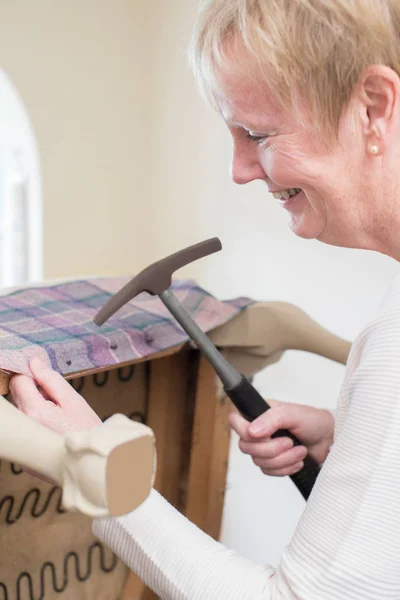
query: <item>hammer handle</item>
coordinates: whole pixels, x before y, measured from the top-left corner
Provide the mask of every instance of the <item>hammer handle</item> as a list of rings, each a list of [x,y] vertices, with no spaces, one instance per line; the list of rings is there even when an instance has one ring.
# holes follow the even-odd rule
[[[226,393],[240,412],[244,418],[251,422],[267,411],[270,407],[259,393],[247,379],[243,377],[240,383],[235,387],[231,389],[225,389]],[[311,492],[320,471],[320,467],[312,457],[307,455],[304,461],[304,467],[298,472],[290,476],[290,477],[300,492],[305,500],[307,500]],[[287,437],[291,439],[295,446],[304,445],[290,432],[286,430],[279,430],[272,435],[273,438],[282,437]]]

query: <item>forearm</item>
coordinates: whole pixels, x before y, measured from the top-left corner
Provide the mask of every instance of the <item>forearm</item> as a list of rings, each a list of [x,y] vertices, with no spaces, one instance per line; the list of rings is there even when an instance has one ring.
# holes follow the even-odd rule
[[[164,500],[154,489],[147,500],[136,510],[128,515],[115,519],[95,519],[93,523],[93,532],[105,543],[163,600],[271,600],[276,598],[274,570],[270,567],[264,567],[241,557],[206,535]]]
[[[166,502],[154,489],[146,502],[130,515],[116,519],[95,519],[92,530],[105,543],[161,598],[167,600],[259,600],[292,599],[293,595],[282,577],[277,578],[274,569],[256,564],[229,550],[206,535]]]

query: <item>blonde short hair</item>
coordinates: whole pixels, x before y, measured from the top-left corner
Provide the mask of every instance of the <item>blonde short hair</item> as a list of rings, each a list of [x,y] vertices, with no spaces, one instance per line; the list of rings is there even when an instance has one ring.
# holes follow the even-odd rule
[[[249,75],[263,79],[285,107],[294,107],[300,94],[311,109],[316,126],[322,130],[336,132],[340,116],[364,70],[371,64],[382,64],[390,67],[400,75],[400,0],[203,0],[192,38],[189,54],[191,65],[202,92],[214,103],[219,84],[219,74],[231,64],[236,72],[241,68]],[[243,44],[247,51],[253,68],[249,71],[249,61],[227,60]]]

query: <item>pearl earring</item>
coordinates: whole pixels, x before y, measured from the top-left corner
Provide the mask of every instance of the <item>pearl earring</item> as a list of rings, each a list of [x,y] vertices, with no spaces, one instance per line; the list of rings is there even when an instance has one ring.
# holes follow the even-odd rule
[[[379,150],[378,146],[376,145],[372,145],[370,148],[370,153],[376,155],[378,154]]]

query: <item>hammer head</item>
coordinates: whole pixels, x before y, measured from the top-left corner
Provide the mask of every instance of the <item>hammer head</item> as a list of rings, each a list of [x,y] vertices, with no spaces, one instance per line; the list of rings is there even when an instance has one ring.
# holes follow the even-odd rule
[[[171,286],[173,273],[180,268],[201,258],[221,250],[222,244],[218,238],[211,238],[182,250],[156,262],[146,268],[136,276],[105,304],[105,305],[97,314],[94,319],[95,324],[102,325],[123,306],[142,292],[146,292],[152,295],[159,295]]]

